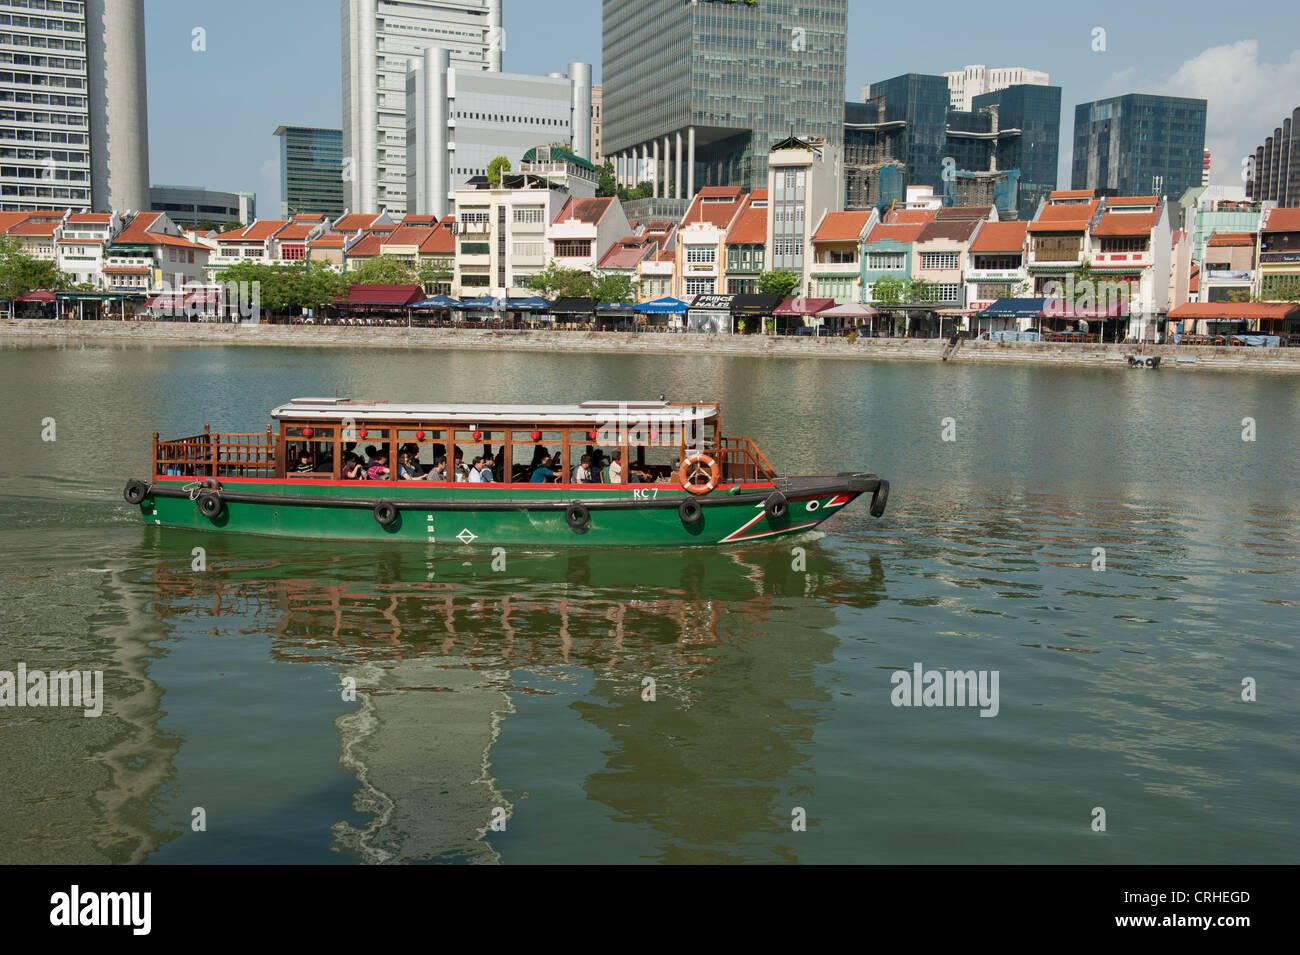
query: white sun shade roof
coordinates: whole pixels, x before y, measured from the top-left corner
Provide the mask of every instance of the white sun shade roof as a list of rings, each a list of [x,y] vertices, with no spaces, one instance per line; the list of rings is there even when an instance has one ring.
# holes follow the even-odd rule
[[[516,423],[526,425],[556,423],[593,424],[618,423],[621,418],[629,421],[644,420],[685,423],[693,421],[703,422],[717,415],[717,404],[684,405],[658,401],[587,401],[580,404],[431,403],[395,403],[333,398],[297,398],[272,410],[272,418],[277,420],[290,419],[377,421],[404,421],[434,425],[445,421],[472,425]]]

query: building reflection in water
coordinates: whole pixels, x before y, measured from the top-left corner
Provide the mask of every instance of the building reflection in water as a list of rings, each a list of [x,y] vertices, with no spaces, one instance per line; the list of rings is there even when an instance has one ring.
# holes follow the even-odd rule
[[[205,538],[212,575],[159,572],[160,605],[245,615],[270,631],[272,656],[282,661],[329,662],[341,680],[356,680],[357,707],[335,719],[341,766],[356,779],[352,818],[332,824],[333,847],[369,864],[420,861],[497,862],[490,825],[495,813],[508,819],[516,807],[494,775],[491,754],[520,693],[540,692],[526,685],[529,672],[582,668],[594,678],[594,688],[572,706],[614,742],[607,766],[584,781],[588,796],[662,830],[666,837],[710,844],[735,840],[772,824],[773,800],[804,759],[817,716],[809,702],[827,697],[814,669],[832,658],[837,604],[869,608],[884,596],[884,571],[877,558],[854,577],[815,541],[805,542],[807,569],[794,569],[790,547],[726,551],[605,552],[590,550],[511,556],[501,572],[483,550],[438,558],[418,548],[350,548],[347,555],[306,556],[282,542],[260,541],[253,561],[244,542]],[[697,803],[710,781],[731,776],[725,823],[698,826],[713,815]],[[641,680],[649,675],[662,687],[657,706],[640,706]],[[165,542],[167,551],[188,554],[189,537],[176,535]]]

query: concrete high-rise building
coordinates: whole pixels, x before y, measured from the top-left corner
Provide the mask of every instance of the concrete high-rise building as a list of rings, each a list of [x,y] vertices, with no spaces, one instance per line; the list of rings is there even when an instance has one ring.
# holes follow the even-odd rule
[[[213,223],[220,227],[234,222],[250,224],[256,219],[256,194],[252,192],[226,192],[209,190],[205,188],[168,185],[153,185],[150,190],[151,196],[150,211],[166,213],[169,219],[179,226],[192,228],[205,221]]]
[[[605,0],[603,8],[602,110],[603,156],[614,159],[620,182],[650,181],[654,196],[690,197],[701,184],[764,186],[770,146],[791,136],[821,138],[834,147],[842,142],[848,0],[805,0],[793,16],[788,4],[756,3]]]
[[[408,65],[412,58],[423,58],[430,46],[446,50],[450,65],[466,69],[499,71],[506,38],[501,19],[501,0],[341,0],[342,26],[342,140],[345,205],[354,211],[404,213],[407,207],[406,114]]]
[[[1247,167],[1247,195],[1254,200],[1275,202],[1279,207],[1292,207],[1300,205],[1300,107],[1297,107],[1255,151]]]
[[[51,208],[141,210],[149,208],[147,106],[145,83],[143,0],[113,0],[113,17],[107,15],[107,0],[44,0],[39,6],[27,0],[0,1],[0,60],[5,67],[0,79],[0,210],[32,210]]]
[[[526,150],[561,143],[585,160],[590,152],[591,108],[591,65],[572,62],[567,73],[554,73],[543,77],[468,69],[451,65],[448,50],[431,46],[422,57],[413,58],[407,73],[406,212],[444,216],[452,211],[455,192],[476,176],[486,176],[491,159],[505,155],[516,172]]]
[[[975,97],[1018,85],[1031,85],[1046,86],[1050,84],[1049,73],[1024,67],[990,68],[984,65],[968,65],[962,70],[942,73],[947,81],[951,105],[954,110],[971,111]]]
[[[280,139],[281,219],[301,214],[325,214],[332,220],[342,215],[345,209],[342,170],[342,130],[289,126],[282,125],[273,132]]]
[[[599,85],[593,85],[591,91],[591,153],[590,160],[594,165],[601,166],[604,161],[601,143],[601,129],[602,125],[601,114],[603,103],[603,87]]]
[[[1075,106],[1072,189],[1104,190],[1114,195],[1140,196],[1153,194],[1178,200],[1188,188],[1201,185],[1205,141],[1207,100],[1145,94],[1128,94]]]

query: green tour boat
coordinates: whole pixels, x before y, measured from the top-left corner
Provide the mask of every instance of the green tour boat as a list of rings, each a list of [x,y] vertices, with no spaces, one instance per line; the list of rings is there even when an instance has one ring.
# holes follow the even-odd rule
[[[679,546],[730,544],[808,531],[862,494],[871,494],[870,514],[884,513],[890,484],[873,474],[844,472],[833,476],[779,477],[750,439],[722,436],[720,405],[713,403],[589,401],[570,405],[396,403],[330,398],[298,398],[275,409],[264,433],[203,433],[164,441],[155,432],[150,479],[128,481],[123,495],[151,525],[313,539],[364,540],[394,539],[425,544],[547,546],[562,544]]]

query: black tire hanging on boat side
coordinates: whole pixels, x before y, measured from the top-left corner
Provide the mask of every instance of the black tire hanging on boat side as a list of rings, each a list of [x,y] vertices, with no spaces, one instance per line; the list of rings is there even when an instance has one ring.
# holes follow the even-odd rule
[[[388,527],[393,525],[397,521],[399,514],[397,507],[391,502],[386,500],[382,500],[373,507],[373,515],[378,524],[383,527]]]
[[[197,505],[200,513],[211,519],[215,518],[223,511],[224,503],[219,492],[215,491],[202,491],[197,498]]]
[[[578,533],[585,532],[590,525],[590,513],[586,506],[576,501],[566,507],[565,518],[571,529]]]
[[[678,506],[678,511],[679,517],[684,524],[690,525],[699,521],[702,516],[702,506],[697,499],[685,499]]]
[[[882,516],[885,510],[889,494],[889,482],[882,479],[872,497],[869,512],[872,516],[877,517]]]
[[[219,480],[214,477],[203,477],[200,482],[200,486],[205,489],[216,491],[220,491],[221,487]]]
[[[764,503],[764,510],[768,518],[774,520],[778,520],[786,516],[788,512],[788,501],[784,494],[779,491],[775,491],[767,497]]]
[[[141,503],[148,495],[149,488],[145,483],[135,479],[131,479],[127,483],[124,490],[124,498],[128,504],[137,505]]]

